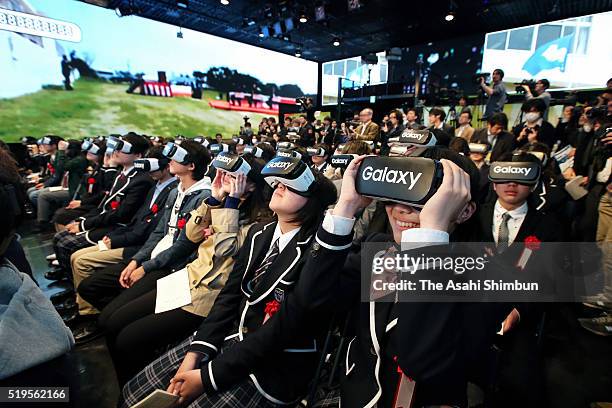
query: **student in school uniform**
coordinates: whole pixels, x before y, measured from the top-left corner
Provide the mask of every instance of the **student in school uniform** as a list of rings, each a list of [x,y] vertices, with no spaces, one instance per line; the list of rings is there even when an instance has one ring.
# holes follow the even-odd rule
[[[301,274],[307,254],[314,252],[319,267],[327,265],[327,252],[340,243],[324,243],[315,233],[326,208],[337,199],[333,183],[296,158],[277,157],[267,164],[262,173],[268,183],[275,188],[268,207],[277,215],[273,222],[256,224],[250,229],[226,283],[197,333],[149,365],[123,388],[121,406],[130,406],[146,397],[156,389],[161,388],[180,396],[180,403],[194,407],[274,407],[284,404],[295,404],[305,395],[318,363],[324,335],[332,313],[333,292],[329,285],[331,275],[322,275],[314,268],[308,267],[309,274]]]

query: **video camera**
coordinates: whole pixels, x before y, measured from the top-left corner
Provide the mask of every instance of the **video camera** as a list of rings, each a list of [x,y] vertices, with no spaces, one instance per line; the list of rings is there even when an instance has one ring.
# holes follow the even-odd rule
[[[491,75],[492,74],[487,72],[485,73],[478,73],[473,75],[472,78],[472,82],[477,85],[480,85],[480,78],[483,78],[485,82],[488,82]]]
[[[527,85],[532,93],[536,92],[535,91],[536,80],[523,80],[519,83],[514,83],[515,86],[516,84],[515,90],[517,94],[524,94],[525,92],[523,85]]]

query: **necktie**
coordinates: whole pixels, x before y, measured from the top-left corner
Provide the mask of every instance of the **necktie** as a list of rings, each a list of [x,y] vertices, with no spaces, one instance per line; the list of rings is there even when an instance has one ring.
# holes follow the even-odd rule
[[[498,253],[502,253],[508,248],[509,244],[509,236],[508,221],[513,217],[507,212],[502,215],[502,220],[499,228],[498,237],[498,242],[497,249]]]
[[[262,277],[267,271],[269,267],[275,260],[278,256],[280,252],[279,249],[279,240],[277,239],[274,243],[270,252],[261,263],[259,267],[255,271],[253,279],[249,282],[249,287],[253,290],[260,281]]]

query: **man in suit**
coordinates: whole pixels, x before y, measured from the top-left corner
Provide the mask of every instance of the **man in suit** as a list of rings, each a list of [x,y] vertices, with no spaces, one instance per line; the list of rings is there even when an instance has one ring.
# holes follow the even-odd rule
[[[470,141],[472,143],[485,143],[491,145],[492,149],[486,160],[488,162],[497,161],[504,154],[512,151],[514,146],[514,138],[512,134],[506,131],[508,122],[506,115],[503,113],[495,113],[487,121],[487,127],[479,130],[475,131]]]
[[[373,113],[373,109],[367,108],[361,111],[359,115],[359,120],[361,123],[355,130],[353,136],[353,140],[372,141],[377,141],[380,133],[380,129],[378,125],[372,121]]]
[[[127,224],[140,208],[153,182],[148,172],[138,171],[134,166],[134,161],[142,157],[150,146],[148,140],[142,136],[134,133],[130,133],[120,138],[115,140],[115,150],[113,154],[113,160],[122,167],[122,171],[117,175],[110,191],[98,207],[66,226],[66,230],[58,233],[54,236],[53,245],[60,268],[46,273],[45,278],[52,280],[59,280],[64,278],[70,269],[70,257],[75,251],[98,243],[106,234],[117,226]]]
[[[432,131],[436,137],[438,144],[444,146],[448,147],[451,139],[454,135],[454,131],[453,127],[449,125],[444,123],[445,117],[446,119],[446,114],[443,109],[438,107],[435,107],[430,110],[429,115],[430,131]]]
[[[471,138],[474,133],[475,129],[471,125],[472,115],[469,109],[461,112],[459,116],[458,121],[459,127],[455,131],[454,135],[457,137],[460,137],[464,139],[468,142],[470,142]]]
[[[499,385],[504,401],[496,401],[493,405],[502,407],[521,406],[546,406],[544,399],[543,367],[538,344],[538,327],[543,317],[543,309],[535,304],[521,304],[511,312],[503,322],[496,344],[502,351],[499,366]],[[477,218],[478,226],[475,231],[476,240],[495,243],[497,250],[504,259],[511,259],[510,263],[515,265],[522,254],[526,237],[534,237],[543,242],[563,241],[563,234],[558,221],[554,216],[540,212],[528,205],[528,201],[538,184],[528,185],[515,182],[493,182],[493,189],[498,199],[483,206]],[[537,158],[529,154],[522,154],[513,156],[512,161],[540,163]]]

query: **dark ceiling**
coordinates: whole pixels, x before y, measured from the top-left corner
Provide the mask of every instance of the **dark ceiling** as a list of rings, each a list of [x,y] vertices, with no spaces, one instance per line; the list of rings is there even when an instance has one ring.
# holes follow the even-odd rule
[[[220,0],[182,0],[188,8],[177,7],[177,0],[80,0],[112,9],[119,8],[125,12],[131,10],[143,17],[203,32],[276,51],[292,55],[300,48],[303,58],[321,62],[362,55],[395,47],[403,47],[443,39],[455,38],[471,34],[482,33],[549,21],[612,10],[612,0],[365,0],[361,0],[362,8],[348,12],[348,0],[291,0],[281,1],[245,0],[229,0],[229,5],[222,5]],[[284,38],[278,37],[260,38],[260,28],[290,17],[294,17],[295,28]],[[316,22],[314,16],[315,6],[325,5],[326,20]],[[456,18],[451,22],[446,22],[444,17],[452,6],[455,10]],[[299,23],[298,18],[303,12],[308,16],[308,23]],[[335,36],[340,39],[340,46],[331,45]]]

